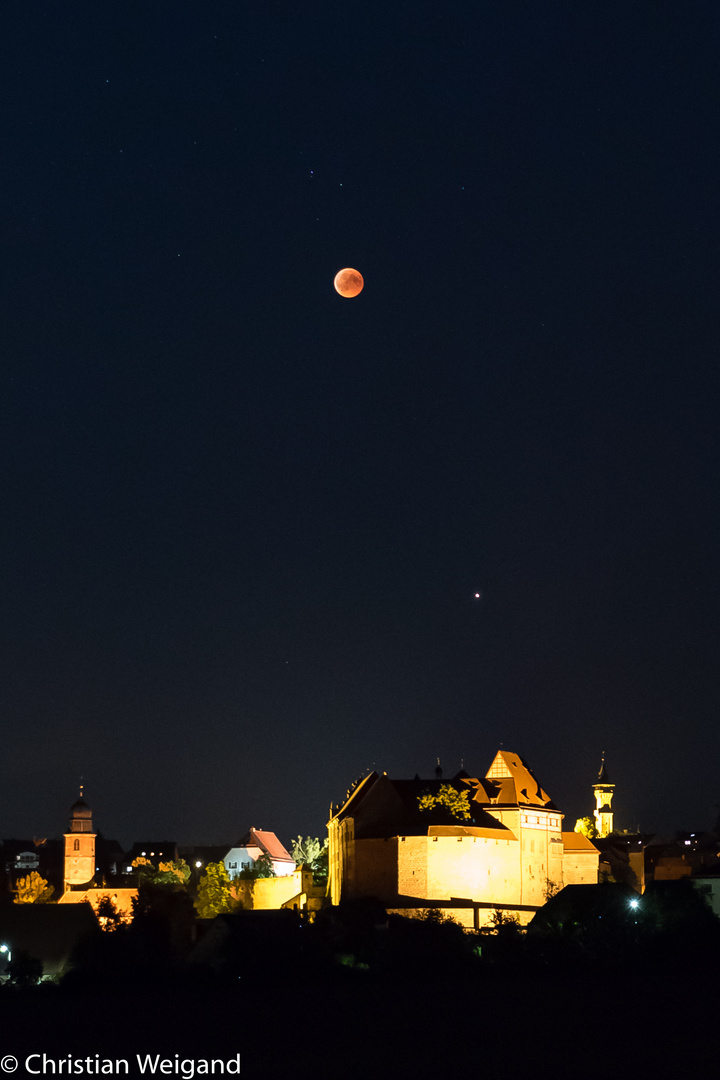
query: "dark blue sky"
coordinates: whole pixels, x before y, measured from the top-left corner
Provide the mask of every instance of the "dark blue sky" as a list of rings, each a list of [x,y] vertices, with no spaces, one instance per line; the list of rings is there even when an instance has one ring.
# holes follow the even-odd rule
[[[483,775],[501,743],[526,758],[570,822],[591,809],[591,786],[605,750],[621,828],[709,827],[718,815],[718,459],[720,14],[715,4],[396,2],[383,12],[326,3],[8,3],[0,37],[2,132],[0,230],[2,536],[0,713],[3,771],[0,836],[60,833],[82,774],[99,829],[118,838],[170,837],[186,841],[234,839],[253,825],[291,836],[323,830],[328,806],[369,766],[399,777],[460,768]],[[333,275],[345,265],[362,271],[366,290],[352,302],[333,293]]]

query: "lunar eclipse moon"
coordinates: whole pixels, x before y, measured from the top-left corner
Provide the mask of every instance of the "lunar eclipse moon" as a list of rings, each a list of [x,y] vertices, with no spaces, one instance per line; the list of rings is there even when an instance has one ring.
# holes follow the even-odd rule
[[[335,290],[342,296],[348,298],[352,298],[358,295],[362,291],[364,283],[362,275],[356,270],[352,268],[346,268],[340,270],[336,275],[334,281]]]

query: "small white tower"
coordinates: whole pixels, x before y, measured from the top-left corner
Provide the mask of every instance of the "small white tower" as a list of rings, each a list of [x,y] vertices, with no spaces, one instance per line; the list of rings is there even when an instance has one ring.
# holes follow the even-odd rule
[[[612,801],[615,785],[611,783],[605,767],[604,751],[597,782],[593,786],[596,803],[594,814],[599,837],[604,838],[613,833],[613,820]]]

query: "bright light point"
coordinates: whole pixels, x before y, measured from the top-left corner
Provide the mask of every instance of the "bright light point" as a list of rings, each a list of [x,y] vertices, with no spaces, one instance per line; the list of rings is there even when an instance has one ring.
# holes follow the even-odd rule
[[[474,596],[476,599],[480,599],[482,594],[480,592],[476,592],[475,591]]]
[[[630,899],[629,904],[632,909],[636,909],[639,905],[639,900],[637,899]]]

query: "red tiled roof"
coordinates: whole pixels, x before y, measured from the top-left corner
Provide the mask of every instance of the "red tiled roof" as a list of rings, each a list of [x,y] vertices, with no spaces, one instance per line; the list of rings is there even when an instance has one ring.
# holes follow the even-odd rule
[[[269,855],[271,859],[275,860],[292,862],[293,860],[291,856],[273,832],[251,828],[249,832],[239,846],[243,846],[247,847],[256,846]]]

